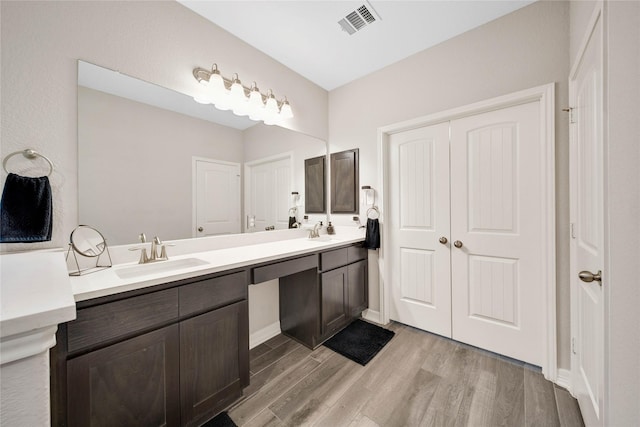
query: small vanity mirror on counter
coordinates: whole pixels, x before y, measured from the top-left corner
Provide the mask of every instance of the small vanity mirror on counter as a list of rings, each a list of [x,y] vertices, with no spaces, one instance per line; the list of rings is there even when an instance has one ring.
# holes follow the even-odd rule
[[[359,149],[348,150],[331,154],[331,213],[342,214],[358,213],[359,205],[358,191],[359,175]]]
[[[69,274],[71,276],[76,276],[101,270],[112,266],[112,262],[106,241],[104,237],[99,231],[92,227],[85,225],[80,225],[72,231],[70,237],[69,248],[67,254],[67,262],[69,262],[70,255],[72,254],[74,263],[71,267]],[[89,258],[90,260],[79,259],[78,255],[84,258]]]
[[[327,155],[326,141],[278,126],[270,126],[217,109],[212,105],[199,104],[190,96],[97,65],[78,61],[78,156],[79,222],[94,225],[102,231],[111,245],[134,244],[141,229],[162,237],[168,241],[213,235],[285,229],[289,226],[289,212],[292,207],[291,192],[300,192],[296,220],[301,222],[305,214],[305,159]],[[318,220],[326,221],[326,209],[314,209],[314,214],[324,213]],[[199,88],[190,73],[184,78]],[[250,227],[248,217],[256,217]]]

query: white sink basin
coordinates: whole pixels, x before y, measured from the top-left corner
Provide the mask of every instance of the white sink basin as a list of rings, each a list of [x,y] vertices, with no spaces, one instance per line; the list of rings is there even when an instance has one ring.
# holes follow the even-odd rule
[[[169,272],[176,270],[200,266],[208,264],[206,261],[196,258],[187,258],[183,259],[160,261],[153,263],[145,264],[141,264],[119,268],[116,268],[116,274],[122,279],[126,279],[153,274]]]
[[[308,238],[308,240],[316,242],[324,242],[335,241],[339,241],[344,240],[334,237],[336,236],[322,235],[320,237],[314,238]]]

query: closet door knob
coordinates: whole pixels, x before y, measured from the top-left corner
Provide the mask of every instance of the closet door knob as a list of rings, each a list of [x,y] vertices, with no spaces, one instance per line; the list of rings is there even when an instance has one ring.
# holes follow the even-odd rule
[[[463,243],[461,241],[457,240],[454,242],[454,246],[457,248],[461,248],[463,245]]]
[[[602,272],[599,270],[596,274],[593,273],[589,271],[583,271],[579,272],[579,278],[584,282],[589,283],[595,281],[600,282],[600,286],[601,284],[602,276]]]
[[[439,238],[439,242],[442,244],[446,244],[448,241],[448,240],[445,236]]]

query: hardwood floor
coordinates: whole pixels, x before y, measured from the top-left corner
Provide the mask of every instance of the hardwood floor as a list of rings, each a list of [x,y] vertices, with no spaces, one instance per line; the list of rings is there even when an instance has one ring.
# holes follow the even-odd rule
[[[245,390],[245,397],[228,411],[237,426],[298,426],[302,425],[363,427],[376,426],[584,426],[576,401],[567,391],[546,380],[537,368],[397,323],[388,326],[397,333],[394,338],[365,368],[323,346],[313,351],[281,335],[251,350],[251,384]]]

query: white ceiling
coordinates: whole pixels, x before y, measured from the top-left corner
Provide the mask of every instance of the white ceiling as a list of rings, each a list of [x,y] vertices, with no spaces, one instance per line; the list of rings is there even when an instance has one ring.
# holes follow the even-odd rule
[[[346,1],[247,1],[177,0],[182,4],[283,64],[327,90],[331,90],[409,56],[534,2],[534,0],[466,1],[449,0],[445,1],[418,0],[410,1]],[[342,30],[337,21],[364,4],[372,8],[379,18],[352,35]]]

